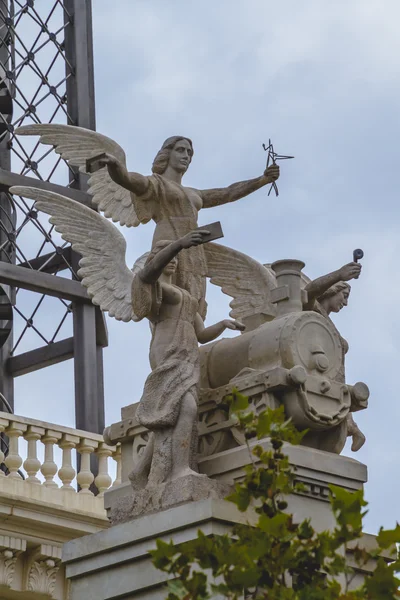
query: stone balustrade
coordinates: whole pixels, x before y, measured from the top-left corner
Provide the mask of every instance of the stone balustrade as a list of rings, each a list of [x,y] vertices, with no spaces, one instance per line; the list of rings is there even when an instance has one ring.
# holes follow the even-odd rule
[[[121,481],[121,446],[107,444],[101,435],[14,415],[0,411],[0,432],[4,441],[0,446],[0,557],[0,600],[49,598],[63,600],[68,597],[68,586],[61,560],[63,544],[67,541],[107,529],[109,524],[104,506],[104,494],[106,490],[117,488]],[[95,485],[98,491],[95,495],[92,491]]]
[[[6,490],[7,482],[11,487],[13,480],[23,482],[24,486],[40,486],[50,491],[58,489],[66,494],[77,494],[81,496],[94,496],[91,488],[93,483],[98,491],[97,498],[101,500],[106,490],[121,483],[121,458],[120,447],[107,445],[101,435],[9,414],[0,411],[0,433],[4,433],[8,439],[8,452],[4,446],[0,447],[0,464],[5,465],[6,469],[0,471],[1,488]],[[98,471],[95,475],[91,469],[91,454],[97,456]],[[74,450],[80,457],[79,473],[75,469]],[[109,470],[109,459],[115,462],[115,467]],[[110,471],[117,473],[113,481]]]

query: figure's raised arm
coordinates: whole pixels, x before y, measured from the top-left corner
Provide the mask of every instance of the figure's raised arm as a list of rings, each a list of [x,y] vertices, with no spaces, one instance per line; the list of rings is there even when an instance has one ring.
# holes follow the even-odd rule
[[[359,263],[351,262],[337,270],[326,275],[320,277],[312,281],[306,285],[305,289],[307,292],[308,297],[307,304],[303,307],[307,310],[312,308],[316,299],[326,292],[332,286],[341,281],[348,281],[359,277],[361,270],[361,266]]]
[[[149,186],[149,182],[147,177],[135,172],[128,172],[128,171],[124,163],[111,154],[105,153],[103,157],[99,159],[99,165],[107,167],[109,175],[114,182],[139,196],[144,195],[147,191]]]
[[[138,174],[128,174],[126,167],[126,159],[125,152],[117,142],[97,132],[70,125],[60,124],[44,124],[34,123],[20,127],[15,130],[16,135],[40,136],[40,143],[53,146],[55,152],[60,155],[71,167],[76,168],[81,172],[89,175],[88,183],[93,205],[108,218],[123,225],[130,227],[135,227],[150,220],[151,216],[138,217],[130,192],[131,188],[137,195],[144,195],[149,185],[146,177]],[[111,170],[115,172],[115,182],[109,173],[109,169],[102,168],[87,172],[87,162],[101,155],[105,156],[107,162],[113,163],[115,169],[111,166]],[[130,182],[131,187],[126,189],[121,182],[115,183],[119,179],[125,183]]]
[[[156,252],[153,258],[151,258],[143,269],[139,272],[140,279],[145,283],[154,283],[158,280],[166,266],[178,255],[180,251],[203,243],[204,237],[210,233],[206,230],[194,230],[176,241],[172,242],[165,247]]]
[[[201,190],[200,192],[203,202],[203,208],[207,208],[217,206],[235,201],[247,196],[268,184],[276,181],[279,177],[279,167],[276,163],[267,168],[262,176],[253,179],[235,183],[225,188],[218,188],[205,190]]]

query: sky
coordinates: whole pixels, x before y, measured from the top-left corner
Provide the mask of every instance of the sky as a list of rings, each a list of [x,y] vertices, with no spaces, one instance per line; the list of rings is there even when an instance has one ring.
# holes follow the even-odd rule
[[[397,308],[400,286],[397,264],[400,252],[398,199],[400,56],[399,0],[338,0],[334,2],[283,0],[276,4],[266,0],[224,0],[212,1],[118,0],[111,10],[109,0],[95,0],[93,8],[97,130],[118,142],[126,152],[128,169],[149,175],[153,159],[164,140],[171,135],[185,135],[193,140],[195,155],[183,183],[200,189],[223,186],[263,174],[266,157],[261,145],[271,138],[278,153],[294,155],[296,159],[282,163],[278,197],[268,196],[265,188],[233,204],[200,212],[199,224],[221,220],[225,235],[224,242],[264,263],[283,258],[297,258],[306,262],[305,273],[313,279],[349,263],[354,247],[365,250],[361,277],[353,283],[349,305],[333,319],[350,346],[346,361],[347,382],[366,381],[371,391],[369,409],[356,414],[356,420],[368,439],[364,447],[355,456],[347,446],[344,453],[368,465],[369,480],[365,492],[370,505],[364,528],[371,533],[383,525],[391,528],[400,517],[399,436],[400,406],[396,392],[400,358],[400,331]],[[147,322],[123,324],[108,318],[109,346],[104,352],[105,371],[106,424],[119,421],[121,407],[138,401],[149,369],[147,350],[150,338]],[[72,361],[17,379],[16,413],[74,426],[73,369]],[[135,229],[125,229],[128,266],[150,247],[154,225],[148,224]],[[230,299],[208,285],[208,325],[228,316]]]

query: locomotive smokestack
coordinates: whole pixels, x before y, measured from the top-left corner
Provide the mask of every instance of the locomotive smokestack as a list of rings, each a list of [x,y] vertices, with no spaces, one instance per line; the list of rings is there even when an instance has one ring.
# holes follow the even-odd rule
[[[277,303],[277,317],[294,312],[301,312],[303,306],[301,284],[301,271],[305,265],[302,261],[294,259],[285,259],[274,262],[271,267],[275,273],[277,282],[277,287],[272,292],[272,302]]]

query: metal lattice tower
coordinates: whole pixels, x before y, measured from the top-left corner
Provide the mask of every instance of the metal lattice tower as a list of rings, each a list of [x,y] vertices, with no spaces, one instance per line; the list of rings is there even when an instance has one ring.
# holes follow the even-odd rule
[[[10,195],[7,190],[13,185],[28,185],[52,190],[90,206],[85,177],[71,169],[51,148],[38,144],[37,139],[15,136],[14,131],[20,125],[30,123],[67,123],[95,130],[95,117],[91,6],[91,0],[0,0],[0,393],[14,406],[14,378],[68,359],[74,358],[76,426],[87,431],[102,432],[104,425],[104,401],[102,359],[102,348],[107,345],[107,332],[103,314],[91,304],[82,286],[75,280],[79,258],[48,223],[47,215],[40,215],[26,199]]]

